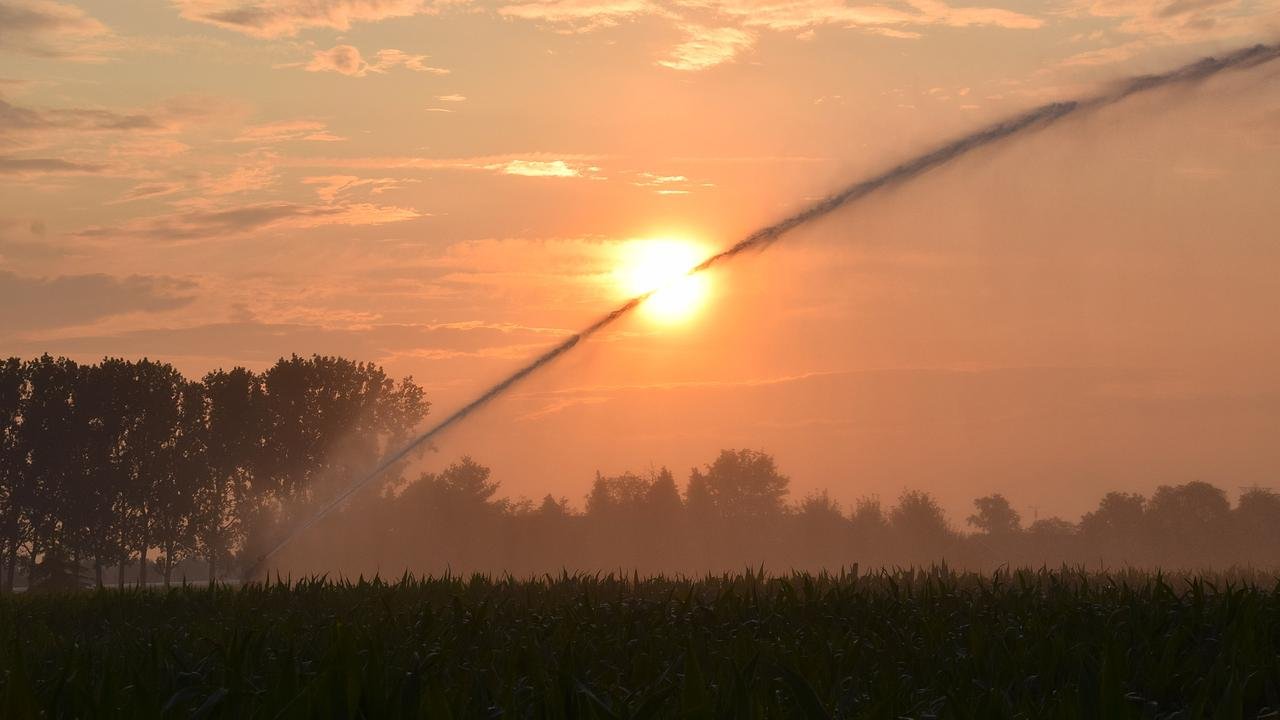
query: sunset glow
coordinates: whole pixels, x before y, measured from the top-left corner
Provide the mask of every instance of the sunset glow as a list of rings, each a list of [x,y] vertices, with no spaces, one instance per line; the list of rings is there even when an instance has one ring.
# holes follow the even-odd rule
[[[708,292],[708,277],[704,274],[689,275],[689,271],[705,258],[705,249],[692,242],[676,239],[646,239],[627,243],[621,250],[620,266],[615,273],[619,286],[625,295],[632,297],[657,290],[644,304],[643,311],[650,318],[663,323],[674,323],[686,321],[694,315],[705,302]]]

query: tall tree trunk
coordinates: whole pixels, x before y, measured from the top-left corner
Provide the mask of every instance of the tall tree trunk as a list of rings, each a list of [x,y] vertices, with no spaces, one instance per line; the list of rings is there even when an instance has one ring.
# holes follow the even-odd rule
[[[163,583],[166,589],[170,588],[173,563],[172,562],[172,546],[165,548],[164,562],[162,567]]]
[[[103,563],[100,557],[95,556],[94,560],[95,578],[96,587],[100,590],[104,588],[103,573]]]
[[[32,580],[36,573],[37,561],[36,562],[37,552],[37,545],[35,540],[33,539],[30,551],[30,555],[28,559],[27,576],[26,578],[28,590],[32,585]]]
[[[138,581],[139,587],[145,588],[147,583],[147,550],[149,543],[149,539],[148,532],[150,528],[149,516],[145,504],[141,516],[141,536],[139,566],[139,577]]]
[[[127,560],[127,556],[122,553],[119,557],[119,561],[117,565],[117,589],[120,590],[124,589]]]
[[[208,584],[211,586],[215,584],[217,576],[216,573],[216,557],[217,553],[216,549],[211,549],[208,560]]]
[[[3,591],[8,594],[12,593],[13,589],[17,558],[18,544],[15,540],[10,540],[4,563]]]

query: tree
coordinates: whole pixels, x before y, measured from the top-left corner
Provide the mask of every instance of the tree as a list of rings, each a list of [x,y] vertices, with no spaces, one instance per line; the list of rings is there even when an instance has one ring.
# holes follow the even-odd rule
[[[797,509],[797,515],[804,524],[819,523],[844,523],[845,519],[840,507],[840,503],[831,498],[827,490],[824,489],[820,491],[811,492],[802,500]]]
[[[386,499],[390,505],[392,529],[396,542],[416,555],[433,554],[445,563],[474,567],[493,558],[498,542],[499,523],[508,507],[506,500],[494,499],[501,484],[492,478],[490,469],[465,456],[438,473],[425,473],[395,496]]]
[[[439,474],[425,473],[420,480],[418,485],[427,492],[435,505],[452,511],[501,506],[501,502],[494,502],[493,497],[500,487],[500,483],[491,479],[491,469],[476,462],[469,456],[463,456],[459,461],[451,464]]]
[[[1222,557],[1230,516],[1230,504],[1223,490],[1205,482],[1194,481],[1179,486],[1160,486],[1153,495],[1145,513],[1145,521],[1152,540],[1161,552],[1160,564],[1199,568],[1209,566]]]
[[[705,477],[706,489],[715,512],[722,517],[734,520],[757,520],[782,515],[784,498],[789,493],[789,479],[778,471],[774,458],[764,452],[744,449],[740,450],[723,450],[714,462],[708,465]]]
[[[656,520],[661,521],[665,519],[676,520],[683,509],[683,503],[672,473],[668,468],[662,467],[652,478],[646,492],[644,502]]]
[[[378,366],[329,356],[293,357],[279,361],[262,375],[264,392],[263,447],[253,470],[254,491],[270,498],[271,516],[265,503],[254,527],[244,531],[243,554],[256,558],[273,536],[284,537],[295,517],[304,519],[319,505],[371,470],[383,453],[403,443],[413,429],[426,417],[429,407],[422,390],[408,376],[397,384]],[[395,486],[400,480],[398,470],[388,470],[379,476],[379,487]]]
[[[203,386],[199,383],[186,381],[178,375],[177,422],[172,455],[163,471],[153,479],[154,514],[157,540],[161,553],[161,569],[164,585],[170,586],[174,564],[195,553],[197,529],[202,520],[200,509],[201,491],[209,485],[208,443]]]
[[[879,496],[860,497],[856,502],[850,517],[850,527],[851,545],[855,558],[864,565],[873,566],[885,564],[890,543],[887,542],[889,530],[889,521],[885,514]]]
[[[281,499],[313,500],[325,482],[344,487],[354,475],[370,468],[386,448],[400,444],[427,413],[429,406],[421,389],[408,377],[396,385],[379,366],[320,355],[305,359],[295,355],[279,361],[264,373],[266,423],[264,428],[267,443],[260,467],[260,479]]]
[[[27,458],[20,426],[23,406],[27,396],[27,384],[24,363],[16,356],[0,361],[0,544],[0,592],[12,592],[20,546],[28,540],[28,527],[25,509],[28,500],[24,496],[28,481]]]
[[[1280,565],[1280,494],[1266,488],[1252,487],[1241,494],[1233,511],[1231,521],[1235,532],[1237,549],[1242,560],[1261,568],[1274,568]]]
[[[1076,535],[1078,527],[1070,522],[1055,516],[1035,520],[1027,531],[1030,536],[1040,542],[1061,542]]]
[[[219,563],[229,561],[233,551],[243,543],[248,519],[261,509],[270,498],[257,480],[257,473],[267,446],[265,392],[261,378],[245,368],[237,367],[229,371],[219,370],[206,374],[203,380],[203,392],[206,404],[205,425],[207,474],[203,485],[197,491],[194,536],[197,547],[208,563],[208,574],[211,581],[217,580]]]
[[[79,441],[75,447],[66,449],[79,455],[80,471],[76,476],[75,503],[65,521],[79,530],[75,544],[80,553],[93,560],[95,584],[103,586],[103,566],[116,560],[129,549],[117,503],[126,484],[127,474],[122,461],[122,450],[126,441],[126,413],[121,411],[119,400],[125,386],[119,382],[119,369],[124,361],[107,358],[98,364],[80,367],[75,396]]]
[[[597,472],[586,501],[586,509],[589,516],[599,517],[629,512],[634,514],[640,508],[648,494],[651,484],[635,473],[626,472],[616,476],[604,476]]]
[[[1021,530],[1021,519],[1019,513],[1014,510],[1006,498],[1000,494],[995,494],[975,499],[974,504],[977,512],[968,518],[968,523],[976,528],[982,533],[993,536],[1006,536],[1014,534]]]
[[[901,493],[897,504],[889,514],[890,526],[910,562],[939,562],[955,536],[947,522],[944,513],[934,497],[925,492],[908,490]]]
[[[692,521],[697,525],[705,524],[711,521],[714,513],[714,501],[708,483],[707,477],[697,468],[692,468],[686,486],[684,503],[687,512]]]
[[[132,377],[121,400],[121,406],[129,426],[126,432],[125,455],[128,474],[123,502],[130,527],[128,532],[138,556],[138,584],[147,584],[149,550],[157,545],[177,553],[185,528],[185,503],[188,496],[180,478],[182,397],[186,381],[173,366],[144,359],[126,365],[132,370]]]
[[[829,496],[825,489],[819,492],[811,492],[799,504],[794,519],[798,526],[796,535],[799,542],[797,555],[805,560],[807,565],[814,569],[831,568],[844,565],[848,554],[847,546],[851,528],[841,509],[840,504]]]
[[[76,450],[84,442],[74,400],[81,370],[76,363],[65,358],[53,358],[47,354],[26,363],[23,370],[29,390],[22,408],[17,440],[26,459],[24,478],[15,501],[22,509],[27,525],[29,577],[41,553],[61,549],[70,540],[68,523],[63,521],[72,515],[71,506],[76,500],[77,476],[83,472],[82,457]]]
[[[1153,495],[1145,513],[1151,523],[1178,531],[1213,526],[1220,523],[1229,516],[1230,505],[1223,490],[1203,481],[1194,481],[1182,485],[1174,486],[1160,485]]]
[[[570,516],[570,511],[568,505],[568,499],[563,497],[557,499],[552,494],[548,493],[544,497],[535,512],[541,518],[556,519],[560,519]]]
[[[862,496],[856,501],[855,506],[850,518],[851,523],[859,530],[870,533],[875,533],[888,528],[888,520],[885,516],[879,496]]]

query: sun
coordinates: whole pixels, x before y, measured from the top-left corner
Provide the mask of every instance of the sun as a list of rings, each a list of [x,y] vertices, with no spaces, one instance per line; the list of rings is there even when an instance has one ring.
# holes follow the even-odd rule
[[[705,259],[706,250],[696,243],[686,240],[662,238],[630,241],[621,247],[619,266],[615,272],[615,278],[621,291],[630,298],[652,291],[657,291],[641,305],[641,311],[652,319],[665,323],[679,323],[692,317],[704,303],[708,293],[708,277],[703,273],[690,275],[689,271]]]

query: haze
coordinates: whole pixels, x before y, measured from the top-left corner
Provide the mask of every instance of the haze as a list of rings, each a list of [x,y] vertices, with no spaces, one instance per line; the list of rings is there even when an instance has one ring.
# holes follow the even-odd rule
[[[63,354],[87,363],[107,355],[160,358],[195,378],[216,367],[268,368],[280,355],[322,353],[372,361],[422,384],[439,417],[618,302],[844,183],[1005,115],[1275,36],[1278,11],[1269,2],[952,5],[918,0],[899,6],[546,2],[514,5],[399,1],[65,3],[0,0],[0,339],[7,355]],[[959,519],[975,497],[1000,491],[1022,512],[1078,517],[1107,492],[1207,479],[1223,487],[1274,486],[1278,475],[1280,250],[1280,85],[1275,68],[1261,68],[1189,89],[1161,92],[993,149],[799,233],[793,241],[672,290],[446,437],[421,464],[434,470],[467,453],[491,468],[508,496],[564,496],[581,506],[595,476],[666,465],[683,476],[724,448],[763,448],[791,478],[793,497],[823,487],[840,501],[923,488]]]

